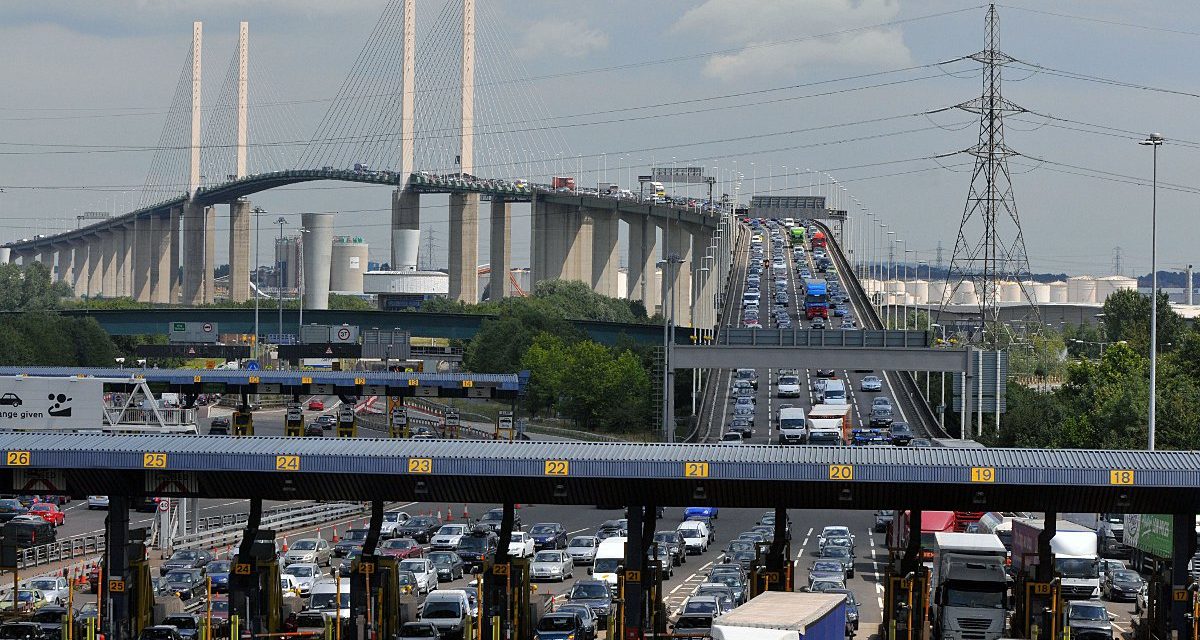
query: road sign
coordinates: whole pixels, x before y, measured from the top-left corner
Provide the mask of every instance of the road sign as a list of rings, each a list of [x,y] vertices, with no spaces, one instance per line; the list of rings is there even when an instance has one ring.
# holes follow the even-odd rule
[[[168,339],[169,343],[184,344],[215,344],[218,340],[218,327],[216,323],[204,322],[171,322],[169,328]]]
[[[110,579],[108,582],[108,589],[110,593],[123,593],[125,590],[125,581],[122,579]]]
[[[256,371],[260,369],[259,363],[255,360],[248,360],[245,364],[245,369],[251,371]]]
[[[349,328],[345,327],[341,327],[337,329],[337,336],[338,340],[344,342],[349,340],[351,333]]]
[[[69,378],[18,376],[0,377],[0,430],[23,430],[94,430],[102,427],[103,413],[103,381],[93,378],[73,377]]]
[[[161,499],[158,504],[158,511],[165,512],[169,511],[170,507],[170,499]]]

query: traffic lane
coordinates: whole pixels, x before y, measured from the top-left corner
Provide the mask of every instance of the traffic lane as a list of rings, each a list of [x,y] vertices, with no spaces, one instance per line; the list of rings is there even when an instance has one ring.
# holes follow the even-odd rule
[[[855,536],[855,576],[846,581],[847,588],[854,593],[860,609],[860,632],[870,636],[872,625],[878,625],[882,620],[883,576],[887,560],[887,550],[882,534],[873,534],[874,515],[869,511],[838,511],[793,510],[793,554],[796,561],[796,583],[797,589],[807,585],[809,571],[819,552],[819,536],[824,526],[847,526]]]

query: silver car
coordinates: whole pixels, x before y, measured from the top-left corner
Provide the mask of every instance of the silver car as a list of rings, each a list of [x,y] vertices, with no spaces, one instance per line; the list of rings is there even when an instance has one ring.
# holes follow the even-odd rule
[[[589,565],[594,563],[599,543],[598,537],[592,536],[576,536],[569,541],[566,551],[576,565],[585,564]]]
[[[322,538],[307,538],[295,541],[289,548],[284,558],[284,566],[299,563],[311,563],[326,566],[330,565],[331,547],[327,541]]]
[[[536,552],[530,565],[530,580],[555,580],[560,582],[573,577],[574,565],[570,555],[566,551],[554,550],[545,550]]]
[[[300,597],[308,597],[312,587],[316,580],[323,576],[322,568],[317,564],[313,563],[295,563],[288,566],[284,573],[293,577],[298,587]]]

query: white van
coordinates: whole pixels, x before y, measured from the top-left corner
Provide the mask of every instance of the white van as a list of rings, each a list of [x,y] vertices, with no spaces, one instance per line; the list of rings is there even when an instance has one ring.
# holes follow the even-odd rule
[[[709,527],[705,522],[698,520],[689,520],[681,523],[677,526],[677,530],[681,533],[684,539],[686,552],[690,555],[698,555],[706,552],[712,537]]]
[[[781,445],[805,443],[807,431],[805,409],[796,407],[779,409],[779,424],[780,436],[779,441]]]
[[[336,610],[338,619],[350,619],[350,578],[335,579],[331,577],[321,579],[313,585],[310,591],[308,609],[316,610],[331,616]]]
[[[617,585],[617,571],[624,564],[626,537],[615,536],[604,539],[600,544],[597,550],[593,566],[588,569],[588,573],[598,580],[603,580],[613,586]]]
[[[847,390],[844,381],[836,379],[830,379],[826,381],[824,389],[821,394],[821,403],[831,405],[848,405]]]
[[[443,637],[458,636],[462,634],[467,619],[471,614],[470,602],[464,590],[438,590],[429,594],[422,605],[420,611],[420,619],[435,625]]]

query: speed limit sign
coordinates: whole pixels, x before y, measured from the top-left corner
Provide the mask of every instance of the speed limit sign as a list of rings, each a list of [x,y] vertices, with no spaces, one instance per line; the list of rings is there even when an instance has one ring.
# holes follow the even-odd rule
[[[170,498],[161,498],[158,503],[158,510],[161,512],[165,512],[169,511],[170,507]]]
[[[343,327],[338,329],[337,336],[339,340],[346,341],[350,339],[351,333],[348,328]]]
[[[202,328],[203,332],[207,333],[211,333],[213,331],[213,327],[211,323],[203,323]]]

